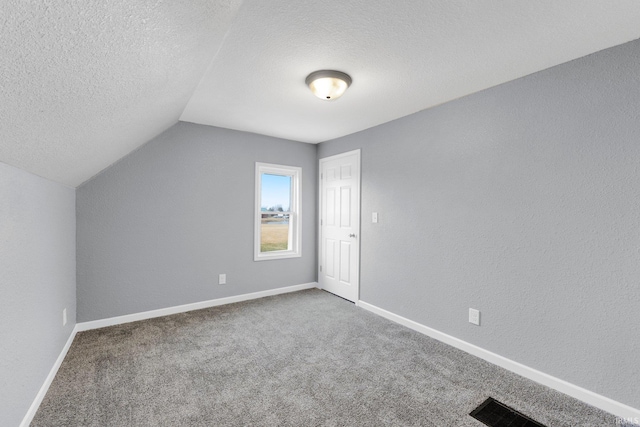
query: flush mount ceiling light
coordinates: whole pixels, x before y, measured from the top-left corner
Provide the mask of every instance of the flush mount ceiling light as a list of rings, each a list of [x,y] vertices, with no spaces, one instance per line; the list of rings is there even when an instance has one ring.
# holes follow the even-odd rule
[[[324,100],[334,100],[340,98],[353,81],[350,76],[342,72],[331,70],[320,70],[312,73],[306,78],[305,82],[316,96]]]

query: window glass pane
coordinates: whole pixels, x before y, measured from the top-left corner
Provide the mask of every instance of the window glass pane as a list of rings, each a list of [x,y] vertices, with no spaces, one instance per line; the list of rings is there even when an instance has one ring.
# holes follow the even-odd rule
[[[292,176],[278,175],[263,173],[261,176],[262,182],[261,207],[261,211],[282,212],[286,212],[290,211],[291,201],[291,184]]]
[[[290,223],[289,214],[275,213],[268,213],[263,211],[261,215],[260,246],[260,251],[265,252],[285,250],[289,250],[289,243]]]
[[[289,214],[291,202],[291,191],[292,177],[285,175],[279,175],[263,173],[261,176],[262,181],[261,208],[260,252],[265,252],[285,250],[289,250],[290,223],[289,218]]]

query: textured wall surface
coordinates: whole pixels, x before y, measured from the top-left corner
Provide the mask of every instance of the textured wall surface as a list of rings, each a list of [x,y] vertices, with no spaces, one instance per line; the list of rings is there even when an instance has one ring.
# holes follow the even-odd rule
[[[369,130],[320,145],[319,158],[356,148],[362,148],[361,299],[526,365],[640,409],[640,142],[640,41],[612,48]],[[467,323],[469,307],[481,310],[482,327]],[[379,224],[370,223],[372,211],[379,211]]]
[[[75,324],[76,297],[75,290],[75,190],[52,182],[0,162],[0,311],[1,315],[0,330],[0,426],[17,426],[21,422],[70,335]],[[68,324],[62,327],[62,311],[65,307],[68,313]]]
[[[182,0],[177,2],[152,0],[97,0],[52,2],[44,1],[3,0],[0,4],[0,118],[0,159],[6,163],[74,187],[81,183],[176,123],[194,89],[220,46],[241,0]]]
[[[316,240],[315,233],[317,172],[316,146],[251,134],[186,123],[179,123],[77,189],[77,243],[78,321],[86,321],[316,281]],[[256,161],[302,167],[302,258],[253,262],[254,204],[254,170]],[[219,273],[227,273],[227,285],[217,285]]]

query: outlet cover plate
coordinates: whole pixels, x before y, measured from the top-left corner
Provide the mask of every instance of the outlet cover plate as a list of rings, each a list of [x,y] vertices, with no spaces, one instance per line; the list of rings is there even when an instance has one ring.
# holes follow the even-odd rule
[[[221,285],[226,284],[226,274],[219,274],[219,284]]]

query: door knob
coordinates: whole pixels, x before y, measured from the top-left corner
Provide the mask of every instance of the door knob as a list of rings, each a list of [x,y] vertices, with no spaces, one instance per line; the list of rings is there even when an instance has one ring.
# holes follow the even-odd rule
[[[355,238],[356,236],[356,234],[349,234],[349,237]]]

